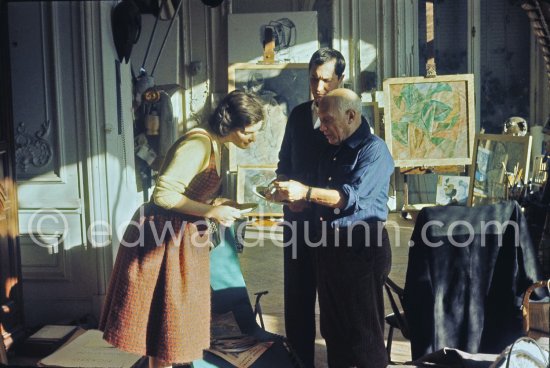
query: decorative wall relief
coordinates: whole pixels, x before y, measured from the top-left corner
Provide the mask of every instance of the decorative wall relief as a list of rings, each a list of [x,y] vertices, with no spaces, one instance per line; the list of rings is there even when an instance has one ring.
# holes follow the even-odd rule
[[[39,171],[51,161],[53,152],[52,149],[51,144],[47,139],[50,134],[50,130],[51,124],[50,120],[46,120],[35,133],[28,132],[25,123],[21,122],[19,124],[15,135],[16,151],[16,163],[17,169],[22,171],[22,173],[31,173],[35,174]]]

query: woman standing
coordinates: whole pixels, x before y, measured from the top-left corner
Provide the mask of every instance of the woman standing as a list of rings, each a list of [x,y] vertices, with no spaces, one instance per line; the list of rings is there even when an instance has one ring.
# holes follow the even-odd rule
[[[173,363],[186,363],[203,357],[203,350],[210,346],[209,238],[205,219],[210,219],[227,226],[242,215],[238,209],[222,204],[223,200],[214,200],[220,189],[220,154],[222,144],[232,143],[241,148],[246,148],[255,141],[256,134],[261,128],[264,117],[261,101],[254,95],[240,91],[233,91],[222,100],[210,118],[208,128],[195,128],[176,141],[169,150],[159,174],[151,200],[138,209],[124,235],[116,259],[99,326],[104,333],[104,339],[121,350],[148,356],[150,367],[169,367]]]

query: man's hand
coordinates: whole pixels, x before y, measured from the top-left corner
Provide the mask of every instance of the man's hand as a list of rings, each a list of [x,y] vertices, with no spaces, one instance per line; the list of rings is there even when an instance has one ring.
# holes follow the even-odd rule
[[[277,190],[277,194],[281,201],[295,202],[299,201],[304,200],[307,194],[308,187],[301,183],[293,180],[288,181],[282,181],[274,182],[273,184]]]
[[[276,183],[283,180],[286,181],[286,176],[282,175],[279,175],[278,177],[272,180],[266,188],[266,190],[262,193],[265,197],[267,199],[271,201],[278,202],[282,202],[284,199],[279,193],[277,190]]]

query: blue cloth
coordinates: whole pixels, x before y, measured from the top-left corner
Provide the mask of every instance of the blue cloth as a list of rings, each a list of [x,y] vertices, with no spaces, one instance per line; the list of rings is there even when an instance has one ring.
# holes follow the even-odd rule
[[[235,246],[237,242],[235,231],[237,223],[230,227],[221,227],[223,238],[218,246],[211,250],[210,255],[210,282],[212,290],[215,291],[232,288],[246,287],[244,279],[241,271],[240,264]]]
[[[317,206],[317,213],[321,221],[327,221],[332,228],[346,227],[361,221],[367,222],[386,221],[388,213],[387,203],[390,178],[394,170],[394,162],[384,141],[370,132],[368,124],[364,120],[357,130],[338,146],[330,146],[323,155],[319,165],[318,180],[318,186],[323,188],[339,190],[346,198],[346,202],[343,208],[337,209],[321,206]]]

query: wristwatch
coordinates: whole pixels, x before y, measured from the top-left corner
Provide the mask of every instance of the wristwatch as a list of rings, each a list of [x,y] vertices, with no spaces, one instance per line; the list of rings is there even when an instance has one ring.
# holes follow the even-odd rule
[[[305,199],[308,202],[312,201],[311,200],[311,195],[313,187],[309,186],[306,194]]]

